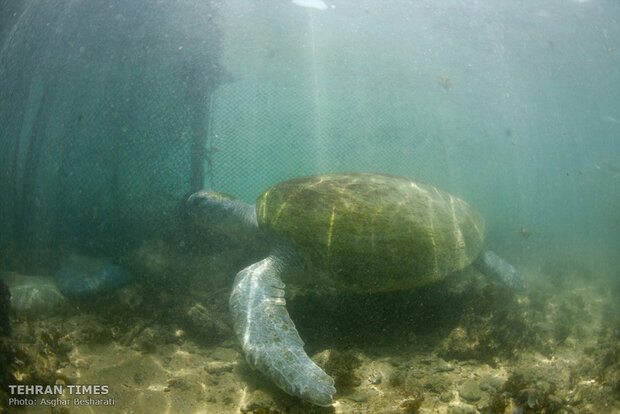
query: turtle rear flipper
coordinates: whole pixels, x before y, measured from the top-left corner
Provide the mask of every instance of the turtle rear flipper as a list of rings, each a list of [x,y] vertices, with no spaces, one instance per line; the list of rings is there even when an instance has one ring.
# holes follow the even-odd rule
[[[230,300],[230,306],[236,334],[242,344],[243,350],[249,363],[271,379],[286,392],[320,406],[329,406],[333,401],[332,395],[336,392],[333,379],[329,376],[310,359],[303,349],[303,343],[285,307],[284,290],[285,285],[278,276],[285,264],[282,259],[273,255],[247,267],[237,274]]]
[[[525,278],[517,271],[515,267],[490,250],[487,250],[482,252],[474,264],[481,272],[496,279],[501,281],[511,288],[517,290],[523,290],[526,286]]]

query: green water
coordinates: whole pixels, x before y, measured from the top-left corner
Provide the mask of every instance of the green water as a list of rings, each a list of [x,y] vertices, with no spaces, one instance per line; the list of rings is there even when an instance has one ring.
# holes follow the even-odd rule
[[[232,3],[221,11],[225,23],[222,62],[238,80],[219,89],[214,96],[215,115],[209,138],[214,148],[212,185],[251,202],[264,188],[285,178],[328,171],[377,171],[417,178],[457,194],[482,211],[488,222],[490,240],[509,251],[515,260],[538,261],[551,254],[580,255],[578,260],[599,262],[603,269],[614,272],[613,258],[620,239],[619,205],[620,119],[617,90],[620,82],[617,47],[619,10],[614,2],[555,1],[544,3],[523,1],[506,4],[395,1],[381,7],[374,3],[338,4],[324,12],[279,3],[265,6],[247,2]],[[525,240],[520,234],[521,226],[533,235]]]
[[[345,376],[344,389],[371,395],[366,402],[356,393],[355,409],[373,410],[382,403],[398,407],[400,395],[419,392],[426,397],[412,400],[432,411],[463,383],[488,368],[508,382],[496,393],[486,390],[489,402],[498,394],[521,412],[538,412],[545,406],[587,412],[620,409],[618,332],[620,281],[620,4],[616,0],[482,1],[389,0],[329,1],[252,0],[51,2],[0,0],[0,273],[22,308],[11,310],[12,344],[24,353],[0,367],[12,375],[30,368],[30,381],[48,384],[76,349],[102,343],[168,358],[170,343],[208,366],[212,354],[224,354],[231,389],[259,389],[276,398],[254,408],[288,410],[289,401],[247,377],[228,319],[227,298],[235,273],[266,255],[267,247],[245,237],[208,234],[188,220],[183,200],[202,187],[228,193],[251,204],[270,185],[299,176],[332,172],[363,171],[398,175],[422,181],[462,198],[483,214],[487,225],[486,245],[516,266],[528,281],[529,289],[516,294],[486,283],[468,270],[438,286],[390,295],[367,296],[291,288],[289,309],[310,352],[336,349],[344,354],[325,364],[331,376],[339,374],[338,358],[353,372],[388,361],[397,372],[389,381],[373,382],[387,397],[374,400],[365,380]],[[52,277],[68,259],[86,262],[104,260],[122,264],[135,276],[128,286],[67,306]],[[458,367],[449,385],[423,384],[408,369],[421,364],[432,374],[439,355]],[[219,406],[218,386],[205,386],[214,396],[197,400],[195,409],[227,410],[248,400],[246,395]],[[549,366],[548,387],[530,382],[542,357]],[[56,360],[43,367],[34,362],[43,348]],[[538,389],[539,403],[527,405],[524,390]],[[140,374],[136,387],[158,381],[158,375]],[[41,295],[31,295],[39,277],[47,278]],[[174,399],[195,401],[172,387]],[[118,393],[120,411],[132,400]],[[0,316],[7,317],[8,299],[4,295]],[[0,334],[8,336],[8,320],[2,319]],[[77,335],[80,323],[96,327]],[[480,342],[473,350],[467,347],[471,337]],[[483,398],[478,410],[493,406]],[[299,404],[290,412],[306,412]],[[390,387],[401,390],[391,398]]]

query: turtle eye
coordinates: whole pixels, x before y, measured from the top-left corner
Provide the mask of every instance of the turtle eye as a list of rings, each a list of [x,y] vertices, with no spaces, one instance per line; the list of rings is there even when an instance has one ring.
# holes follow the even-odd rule
[[[188,198],[187,203],[188,209],[190,213],[199,217],[205,218],[216,222],[223,219],[232,213],[233,207],[228,199],[223,197],[219,193],[205,190],[193,194]]]
[[[203,191],[199,191],[189,196],[186,203],[190,210],[199,210],[204,208],[208,206],[208,195]]]
[[[207,215],[211,215],[215,211],[219,209],[218,203],[215,197],[207,191],[199,191],[189,196],[186,202],[186,207],[188,212],[192,215],[198,216]]]

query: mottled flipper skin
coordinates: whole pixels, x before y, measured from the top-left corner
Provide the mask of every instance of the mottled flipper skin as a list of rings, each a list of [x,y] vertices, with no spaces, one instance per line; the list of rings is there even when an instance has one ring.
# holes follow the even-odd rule
[[[523,290],[526,286],[525,280],[515,267],[493,252],[487,249],[486,251],[482,252],[474,264],[482,273],[498,280],[514,290]]]
[[[290,395],[297,396],[319,406],[330,406],[333,401],[333,395],[336,391],[333,379],[329,376],[310,359],[303,349],[303,343],[285,307],[284,285],[279,276],[284,267],[284,260],[275,254],[247,267],[237,274],[230,300],[230,307],[233,319],[235,332],[242,345],[244,352],[249,363],[271,379],[282,389]]]

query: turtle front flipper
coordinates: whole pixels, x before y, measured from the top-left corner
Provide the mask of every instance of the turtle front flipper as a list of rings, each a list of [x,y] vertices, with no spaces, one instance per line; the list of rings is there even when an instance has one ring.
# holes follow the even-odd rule
[[[329,406],[333,401],[332,395],[336,392],[333,379],[329,376],[310,359],[303,349],[303,343],[285,307],[284,284],[278,277],[284,266],[283,258],[272,255],[247,267],[237,274],[230,300],[230,307],[234,324],[234,329],[249,363],[273,380],[279,387],[290,395],[297,396],[319,406]]]

